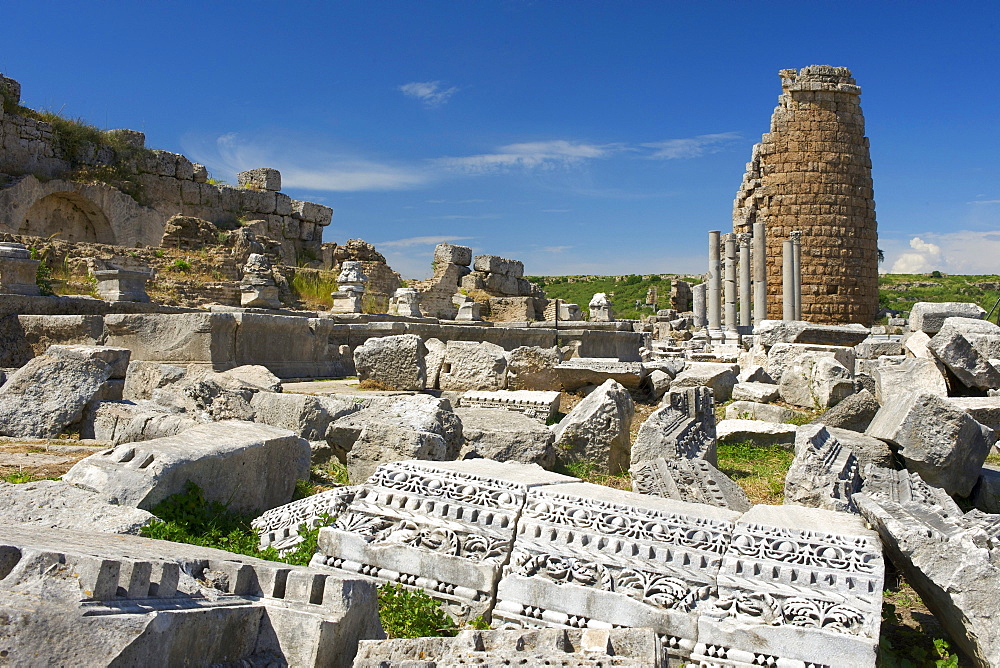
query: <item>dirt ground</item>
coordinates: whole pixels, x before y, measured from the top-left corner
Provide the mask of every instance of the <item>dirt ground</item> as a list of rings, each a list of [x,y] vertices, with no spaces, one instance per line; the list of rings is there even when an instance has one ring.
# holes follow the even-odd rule
[[[84,441],[69,439],[22,439],[0,438],[0,479],[9,482],[24,482],[61,477],[77,462],[85,457],[108,448],[108,444],[88,440]]]

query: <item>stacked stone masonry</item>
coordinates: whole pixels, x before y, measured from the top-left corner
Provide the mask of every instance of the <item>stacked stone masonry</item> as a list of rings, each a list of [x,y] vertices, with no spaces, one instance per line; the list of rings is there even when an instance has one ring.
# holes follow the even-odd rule
[[[864,134],[864,121],[859,102],[860,91],[848,68],[814,65],[797,70],[781,70],[782,92],[767,134],[756,144],[734,204],[733,228],[736,233],[752,233],[755,221],[765,224],[768,283],[767,318],[781,319],[781,243],[797,230],[802,232],[802,320],[823,323],[871,323],[878,307],[877,276],[877,232],[868,139]]]

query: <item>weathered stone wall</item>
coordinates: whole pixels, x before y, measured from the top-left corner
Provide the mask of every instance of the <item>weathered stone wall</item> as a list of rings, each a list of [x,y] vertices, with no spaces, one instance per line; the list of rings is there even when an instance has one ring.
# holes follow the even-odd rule
[[[182,155],[160,150],[143,150],[143,133],[124,130],[108,131],[126,137],[136,152],[126,158],[107,145],[86,144],[77,148],[72,156],[65,155],[52,124],[0,108],[0,232],[47,237],[57,233],[64,240],[135,246],[158,246],[166,220],[177,213],[202,218],[223,227],[233,227],[239,222],[251,222],[255,234],[282,242],[281,260],[293,266],[302,261],[319,261],[322,255],[322,228],[330,223],[333,211],[329,207],[309,202],[293,200],[286,194],[264,188],[236,187],[208,183],[207,170]],[[72,173],[78,167],[105,168],[112,166],[124,169],[132,186],[130,195],[111,185]],[[20,103],[20,85],[12,79],[0,77],[0,83],[9,107]],[[280,184],[280,177],[249,183]]]
[[[857,322],[871,324],[878,307],[877,262],[877,232],[868,139],[864,134],[864,121],[859,102],[860,90],[848,68],[817,65],[802,68],[781,70],[782,93],[772,117],[770,130],[755,147],[734,204],[733,223],[734,232],[752,233],[753,222],[764,222],[767,233],[768,318],[780,319],[782,315],[782,243],[795,230],[802,231],[802,318],[811,322],[835,324]]]

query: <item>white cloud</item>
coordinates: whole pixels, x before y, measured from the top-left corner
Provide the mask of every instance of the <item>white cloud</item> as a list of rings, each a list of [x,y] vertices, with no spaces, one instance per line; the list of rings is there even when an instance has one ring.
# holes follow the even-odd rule
[[[425,245],[436,245],[440,243],[459,241],[474,239],[476,237],[458,236],[420,236],[382,242],[375,244],[378,247],[400,248]]]
[[[437,162],[447,168],[472,173],[485,173],[509,170],[516,167],[529,169],[538,168],[548,169],[579,164],[587,160],[607,157],[624,149],[623,144],[608,144],[600,145],[560,140],[552,140],[510,144],[499,148],[496,153],[484,154],[462,157],[452,157],[440,158]]]
[[[563,245],[561,246],[551,246],[543,247],[542,250],[546,252],[553,253],[561,253],[565,251],[573,248],[573,246],[567,245]]]
[[[720,151],[725,143],[740,138],[740,134],[736,132],[726,132],[722,133],[706,134],[688,138],[674,139],[641,144],[645,148],[653,149],[653,153],[649,157],[653,159],[674,159],[693,158]]]
[[[961,230],[953,232],[940,234],[927,233],[909,240],[909,250],[900,250],[892,260],[890,273],[924,273],[937,270],[953,274],[988,274],[997,273],[1000,254],[1000,230],[984,231]]]
[[[441,81],[430,81],[428,82],[412,82],[399,86],[399,90],[407,96],[418,100],[428,107],[436,107],[444,104],[458,91],[457,87],[444,88]]]
[[[995,199],[991,200],[976,200],[968,202],[966,204],[981,205],[985,205],[1000,204],[1000,199]]]

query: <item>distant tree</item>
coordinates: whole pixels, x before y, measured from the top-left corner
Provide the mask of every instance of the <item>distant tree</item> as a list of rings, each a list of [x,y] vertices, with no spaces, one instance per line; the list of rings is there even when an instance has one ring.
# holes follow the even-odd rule
[[[877,254],[878,264],[882,264],[885,260],[884,250],[880,249],[877,249]]]

